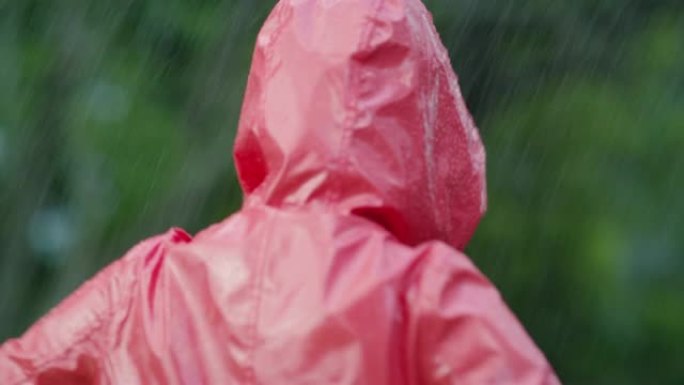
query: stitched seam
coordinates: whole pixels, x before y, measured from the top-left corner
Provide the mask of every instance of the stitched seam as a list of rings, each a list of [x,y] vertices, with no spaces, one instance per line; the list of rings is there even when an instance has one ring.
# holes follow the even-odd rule
[[[337,171],[351,169],[352,167],[348,158],[348,148],[350,147],[352,132],[352,125],[358,118],[359,111],[358,106],[358,97],[356,87],[360,71],[357,70],[359,66],[355,62],[353,58],[350,58],[350,67],[347,82],[345,102],[346,106],[346,117],[343,124],[343,131],[340,146],[334,164],[333,171]],[[378,17],[385,0],[377,0],[373,7],[372,15],[366,19],[366,24],[360,35],[359,41],[352,56],[365,48],[371,39],[372,34],[376,27],[372,20]],[[328,201],[334,204],[339,202],[344,181],[343,178],[336,177],[332,188],[327,195]],[[330,171],[330,166],[325,167]]]
[[[247,369],[248,385],[258,385],[256,374],[255,363],[255,357],[258,340],[258,324],[261,311],[263,283],[267,261],[266,251],[272,231],[271,226],[265,226],[265,231],[259,248],[257,254],[258,262],[254,286],[254,308],[251,315],[248,330],[250,348],[247,354],[248,358]]]

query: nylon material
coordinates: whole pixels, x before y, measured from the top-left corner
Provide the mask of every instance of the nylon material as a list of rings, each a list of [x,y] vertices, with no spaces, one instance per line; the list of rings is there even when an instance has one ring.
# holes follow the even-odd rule
[[[268,384],[280,384],[287,385],[292,384],[290,378],[297,377],[297,384],[324,384],[329,383],[354,384],[364,384],[362,375],[364,366],[362,348],[353,334],[346,333],[342,327],[336,326],[336,322],[330,321],[319,325],[320,327],[304,331],[308,339],[293,341],[282,337],[271,341],[258,351],[255,357],[256,363],[263,368],[258,377],[259,383]]]
[[[85,285],[21,337],[0,346],[0,385],[53,384],[78,379],[84,384],[194,384],[296,385],[306,384],[405,385],[472,384],[555,385],[559,383],[546,361],[490,283],[458,249],[464,248],[485,208],[484,150],[450,64],[428,13],[419,0],[280,0],[258,36],[233,154],[245,200],[242,210],[192,238],[177,229],[142,243]]]
[[[239,330],[245,331],[249,326],[254,306],[253,302],[244,300],[249,295],[253,285],[251,267],[241,258],[243,253],[228,244],[209,240],[204,244],[198,244],[181,249],[173,256],[176,261],[173,267],[175,286],[179,292],[191,289],[199,295],[206,296],[211,305],[198,312],[206,317],[211,316],[218,324],[229,325]],[[231,333],[229,328],[221,328],[219,334],[228,339]],[[195,274],[203,277],[202,284],[193,284]],[[232,304],[229,308],[224,304]]]
[[[168,334],[168,344],[165,351],[160,351],[160,356],[164,365],[164,369],[170,371],[169,377],[175,379],[179,384],[206,383],[210,372],[206,367],[216,350],[214,346],[217,337],[223,337],[225,324],[219,323],[212,327],[212,320],[216,319],[217,308],[207,306],[214,302],[206,295],[209,288],[205,276],[203,280],[201,284],[183,284],[180,291],[175,287],[170,287],[169,290],[175,299],[173,306],[184,309],[183,313],[169,318],[165,326]],[[204,300],[200,302],[195,300],[196,296],[203,296]],[[230,362],[227,357],[221,357],[224,363]],[[202,277],[195,271],[196,277]],[[218,351],[225,353],[225,348]]]
[[[46,372],[39,374],[35,380],[36,384],[41,385],[48,385],[70,383],[92,383],[97,380],[97,374],[99,369],[91,356],[84,355],[75,360],[74,369],[55,368],[47,370]]]
[[[264,108],[266,112],[266,127],[271,138],[281,149],[283,154],[290,154],[308,146],[301,144],[313,140],[319,142],[321,146],[311,146],[311,150],[318,148],[333,148],[340,142],[341,130],[333,128],[327,129],[308,128],[321,126],[325,128],[331,126],[341,126],[345,118],[346,112],[342,101],[339,97],[344,86],[345,71],[343,67],[332,65],[316,65],[318,58],[306,54],[295,59],[291,54],[287,65],[282,65],[269,77]],[[313,64],[313,70],[305,72],[296,72],[297,68]],[[302,110],[298,113],[291,113],[297,109]],[[293,88],[299,91],[293,94]],[[297,77],[292,75],[298,73]]]
[[[394,30],[392,20],[386,20],[380,17],[377,17],[370,19],[371,23],[371,27],[367,44],[366,50],[372,50],[376,49],[386,43],[391,39],[394,34]]]
[[[290,0],[281,2],[289,4],[294,15],[292,26],[295,33],[294,37],[303,50],[328,58],[335,58],[339,56],[346,56],[355,50],[364,26],[367,21],[365,17],[368,13],[369,2],[365,0],[351,0],[332,2],[327,2],[319,0]],[[336,32],[343,29],[349,32],[341,35]]]
[[[391,132],[383,132],[379,129],[355,131],[352,138],[354,150],[362,156],[353,158],[352,163],[363,174],[366,179],[371,180],[376,170],[383,170],[383,179],[378,178],[372,181],[382,191],[392,191],[401,190],[406,180],[406,175],[410,175],[410,160],[405,158],[405,149],[412,139],[401,132],[397,132],[395,136],[390,138]],[[396,127],[396,122],[392,120],[386,122],[376,119],[376,127]]]
[[[288,72],[289,68],[280,67],[270,78],[264,91],[267,96],[265,100],[265,126],[272,141],[276,143],[281,153],[286,154],[290,153],[297,148],[297,144],[303,141],[302,135],[306,133],[305,125],[307,121],[303,118],[303,114],[292,114],[291,112],[301,105],[309,106],[312,99],[311,89],[307,87],[303,89],[298,88],[298,82]],[[294,89],[298,89],[298,93],[289,97],[283,97]],[[310,75],[312,79],[316,79],[320,75],[313,70]]]
[[[286,183],[278,184],[278,190],[274,190],[270,196],[280,196],[283,204],[290,204],[295,205],[304,202],[309,202],[319,198],[323,201],[327,201],[326,193],[328,192],[326,187],[330,180],[337,177],[332,175],[331,169],[319,169],[320,165],[313,164],[312,166],[307,168],[306,165],[312,163],[305,160],[299,161],[295,159],[290,162],[298,164],[297,165],[302,168],[298,176],[296,172],[300,170],[291,170]],[[315,157],[313,154],[303,155],[310,159]]]
[[[136,371],[139,376],[144,373],[155,372],[156,377],[165,372],[170,368],[162,369],[164,350],[167,345],[167,338],[159,339],[155,338],[155,333],[151,329],[150,321],[155,322],[159,330],[156,334],[165,336],[168,331],[162,318],[146,320],[144,304],[135,302],[130,309],[126,311],[127,316],[120,328],[121,335],[116,342],[111,343],[111,351],[118,354],[111,354],[109,360],[112,372],[120,373],[124,375],[137,377],[130,371]],[[149,349],[138,349],[141,344],[148,345]]]
[[[386,284],[386,275],[381,273],[377,275],[377,281],[368,282],[364,280],[354,279],[354,277],[363,277],[377,273],[373,260],[366,258],[354,258],[342,256],[336,256],[333,261],[335,269],[327,270],[325,276],[327,277],[325,292],[329,293],[326,298],[329,304],[328,308],[338,313],[343,313],[349,310],[362,301],[364,297],[375,292],[378,285]],[[347,255],[374,255],[373,251],[377,250],[378,245],[370,240],[364,240],[360,242],[348,245],[343,249]]]
[[[432,301],[423,302],[420,312],[423,324],[424,344],[432,345],[439,361],[427,364],[436,372],[443,369],[443,364],[448,362],[454,378],[458,378],[468,384],[495,383],[558,383],[553,375],[542,381],[547,370],[539,359],[539,353],[532,350],[520,350],[527,338],[522,330],[504,306],[490,306],[501,301],[495,289],[479,274],[465,257],[460,255],[448,260],[440,253],[423,275],[423,295]],[[474,278],[476,284],[460,278],[464,275]],[[457,285],[463,285],[462,289],[457,289]],[[508,373],[503,378],[501,373]]]
[[[450,203],[435,193],[436,186],[452,175],[442,175],[427,163],[425,171],[403,175],[390,172],[384,167],[369,168],[351,158],[343,160],[356,152],[354,140],[347,142],[342,135],[351,128],[378,131],[377,126],[382,124],[378,111],[409,97],[419,106],[418,117],[425,112],[432,100],[419,101],[414,98],[415,93],[424,88],[414,76],[414,72],[441,71],[423,67],[422,62],[433,63],[435,56],[445,51],[434,35],[434,31],[426,12],[419,3],[412,2],[407,8],[403,3],[365,2],[361,1],[326,4],[309,1],[295,3],[284,1],[281,7],[290,9],[293,15],[290,21],[299,29],[305,23],[306,17],[327,18],[331,9],[346,8],[345,14],[353,20],[365,20],[360,28],[351,27],[356,32],[339,34],[341,39],[357,40],[355,49],[351,43],[338,44],[342,48],[335,54],[326,55],[327,51],[317,51],[310,46],[304,48],[300,36],[290,37],[290,26],[281,26],[279,38],[268,37],[269,47],[261,47],[266,51],[275,52],[281,65],[275,76],[267,77],[257,66],[250,75],[277,84],[281,72],[301,77],[304,84],[297,96],[301,102],[286,109],[277,109],[275,100],[286,98],[278,92],[268,92],[274,103],[264,106],[266,117],[271,109],[280,114],[285,110],[302,118],[280,119],[280,115],[266,123],[268,131],[282,134],[256,135],[257,140],[273,143],[279,148],[283,157],[293,159],[279,164],[269,159],[269,174],[277,176],[265,178],[268,185],[265,201],[277,205],[285,202],[289,205],[298,204],[297,200],[309,197],[281,187],[296,184],[306,184],[291,169],[299,153],[322,151],[336,153],[337,144],[343,145],[342,160],[323,159],[318,169],[330,170],[336,176],[319,186],[321,192],[316,199],[324,199],[333,205],[345,199],[342,183],[333,181],[341,169],[355,163],[362,165],[349,180],[356,184],[355,179],[368,179],[372,188],[364,195],[375,194],[412,222],[410,227],[417,236],[412,242],[438,237],[461,248],[473,232],[477,220],[469,217],[481,215],[481,210],[471,210],[468,201],[465,207],[444,210],[440,207]],[[422,129],[396,126],[394,131],[417,130],[413,135],[426,136],[427,150],[420,150],[414,146],[401,150],[415,163],[417,151],[426,152],[423,163],[435,158],[454,159],[447,154],[434,154],[434,143],[443,139],[430,134],[436,124],[427,122]],[[311,109],[308,94],[312,88],[334,90],[333,94],[350,96],[346,107],[337,103],[332,106],[322,103]],[[358,116],[342,127],[333,122],[339,122],[351,106]],[[344,73],[348,71],[353,79],[347,90],[336,88],[345,86],[337,75],[316,75]],[[343,53],[354,61],[347,70],[340,66],[337,53]],[[415,119],[410,116],[411,110],[395,113],[397,123]],[[337,19],[333,19],[327,26],[324,40],[335,34]],[[307,57],[308,68],[306,72],[299,71],[301,57]],[[428,186],[429,194],[424,194],[413,186],[421,183]],[[451,218],[435,221],[435,216],[452,212]],[[386,179],[395,179],[390,188],[378,181]],[[457,119],[450,122],[459,130],[463,130]],[[368,152],[379,152],[380,147],[374,148],[370,142]],[[241,132],[252,130],[241,123]],[[321,95],[314,98],[318,101],[326,99]],[[413,203],[404,208],[407,199]],[[246,103],[244,110],[253,109]],[[454,119],[450,116],[437,119]],[[451,92],[441,90],[428,92]],[[274,56],[266,52],[264,56]],[[437,66],[445,66],[438,61]]]
[[[121,344],[116,344],[109,358],[106,373],[103,377],[110,378],[112,384],[123,384],[140,385],[150,383],[155,380],[155,376],[160,376],[164,371],[159,369],[158,363],[151,363],[148,359],[141,357],[140,351],[132,346],[125,346]],[[139,343],[143,340],[137,340],[136,343]],[[166,384],[171,382],[164,381]]]
[[[254,261],[245,261],[242,257],[245,252],[225,251],[231,246],[214,244],[207,247],[195,246],[176,256],[177,261],[170,267],[174,277],[170,290],[178,299],[187,297],[188,307],[194,307],[198,311],[191,313],[206,316],[211,316],[221,320],[220,325],[230,325],[235,331],[245,333],[251,326],[256,303],[253,298],[252,294],[256,285],[255,272],[258,267]],[[194,297],[206,298],[208,302],[202,302],[192,301]],[[244,345],[249,345],[248,339],[244,338]],[[226,308],[225,304],[231,304],[230,308]],[[200,281],[194,278],[201,277]]]
[[[325,257],[329,252],[326,247],[329,243],[328,239],[321,239],[322,235],[328,233],[325,228],[329,224],[321,223],[317,227],[315,223],[292,226],[293,230],[286,235],[277,233],[269,240],[269,245],[265,252],[269,254],[282,253],[282,258],[271,258],[265,265],[262,288],[264,295],[262,301],[263,308],[261,314],[259,326],[260,330],[269,332],[263,337],[274,338],[280,334],[305,328],[312,323],[320,322],[317,318],[311,316],[312,312],[307,311],[319,307],[322,302],[323,292],[321,288],[321,274],[324,270]],[[303,259],[287,251],[295,249],[295,245],[307,248],[312,254],[320,257]],[[291,282],[293,277],[313,277],[310,279]],[[319,317],[323,317],[325,312],[317,311],[312,314],[321,314]]]
[[[355,123],[354,128],[372,126],[377,110],[408,97],[412,93],[413,73],[411,66],[407,63],[403,68],[395,68],[392,70],[385,70],[373,68],[379,64],[370,63],[371,60],[379,55],[384,57],[395,56],[396,58],[383,59],[388,61],[399,60],[403,60],[402,56],[405,55],[403,48],[394,46],[392,47],[387,47],[385,53],[381,47],[379,51],[371,54],[371,58],[362,60],[363,68],[359,76],[358,91],[359,98],[357,101],[360,116]]]
[[[429,90],[425,100],[422,101],[424,106],[428,106],[424,110],[423,121],[424,133],[423,137],[424,157],[427,163],[427,184],[429,197],[433,212],[439,213],[439,208],[437,205],[437,189],[435,177],[436,176],[435,157],[434,145],[435,139],[435,128],[437,116],[438,94],[440,82],[438,76],[433,79],[435,83]]]
[[[19,378],[25,378],[25,369],[22,373],[21,367],[14,362],[11,358],[5,355],[0,351],[0,379],[7,383],[12,384],[16,384],[20,382]]]
[[[376,16],[385,20],[396,22],[404,18],[406,5],[404,1],[400,0],[383,0],[379,2],[380,9],[376,14]]]
[[[340,257],[333,257],[328,270],[324,277],[323,288],[323,296],[330,309],[337,312],[339,311],[338,307],[346,307],[357,295],[353,293],[358,289],[355,287],[356,277],[360,276],[362,269],[357,258],[345,257],[346,256],[358,254],[364,250],[364,247],[369,247],[367,239],[359,237],[355,230],[348,233],[345,232],[337,236],[334,245]]]

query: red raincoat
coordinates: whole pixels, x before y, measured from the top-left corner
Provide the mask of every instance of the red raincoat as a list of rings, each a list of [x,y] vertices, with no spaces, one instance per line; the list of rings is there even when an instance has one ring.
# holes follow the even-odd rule
[[[34,384],[218,384],[301,385],[558,384],[552,370],[491,284],[462,252],[485,209],[484,152],[476,129],[461,96],[456,77],[426,9],[418,0],[282,0],[277,4],[258,37],[233,156],[246,199],[241,211],[193,237],[177,229],[143,242],[90,280],[19,338],[0,347],[0,384],[5,385]]]

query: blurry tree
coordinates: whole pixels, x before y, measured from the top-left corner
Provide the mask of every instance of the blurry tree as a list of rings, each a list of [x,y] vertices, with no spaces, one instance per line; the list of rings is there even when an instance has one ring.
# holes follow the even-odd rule
[[[684,3],[678,0],[479,1],[475,0],[426,0],[458,72],[468,103],[479,124],[488,152],[490,209],[468,251],[501,291],[567,384],[684,384],[684,283],[678,276],[684,273],[684,150]],[[230,149],[256,33],[274,2],[246,0],[132,0],[116,1],[55,0],[11,0],[0,5],[0,245],[0,340],[16,335],[90,275],[143,238],[177,224],[193,232],[228,215],[239,206],[241,197],[231,167]]]

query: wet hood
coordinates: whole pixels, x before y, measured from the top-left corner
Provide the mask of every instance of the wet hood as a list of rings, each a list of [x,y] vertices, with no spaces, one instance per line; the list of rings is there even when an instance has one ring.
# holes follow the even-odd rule
[[[486,206],[485,179],[485,154],[476,128],[467,110],[446,51],[441,42],[428,12],[419,0],[282,0],[276,6],[258,36],[234,150],[234,157],[246,205],[261,204],[279,207],[321,205],[346,214],[360,215],[384,226],[403,242],[413,245],[428,240],[442,240],[461,250],[471,237]]]

